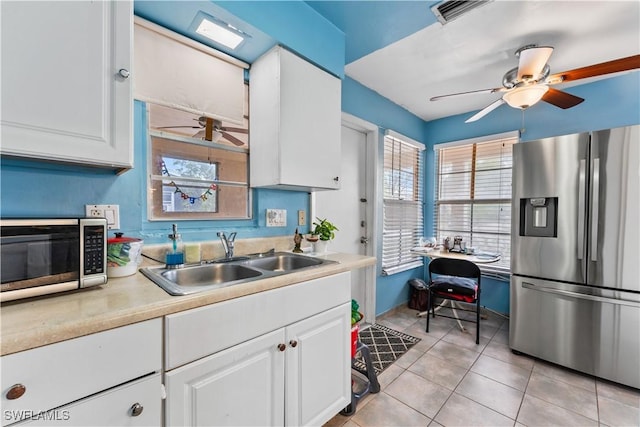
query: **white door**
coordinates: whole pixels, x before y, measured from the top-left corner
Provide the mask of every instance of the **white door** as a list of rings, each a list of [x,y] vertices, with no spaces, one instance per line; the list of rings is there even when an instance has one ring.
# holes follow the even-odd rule
[[[372,199],[374,193],[369,160],[372,156],[371,150],[375,150],[374,137],[368,135],[370,131],[343,122],[341,133],[341,189],[314,193],[314,216],[312,222],[318,217],[322,219],[327,218],[339,228],[335,238],[330,244],[327,251],[374,256],[372,246],[373,242],[371,234],[374,222],[371,208],[376,205]],[[358,302],[367,320],[372,322],[375,317],[375,279],[371,273],[372,268],[352,271],[351,297]]]
[[[277,347],[284,342],[285,334],[283,328],[170,371],[166,375],[167,398],[166,403],[166,426],[275,426],[284,424],[284,373],[285,354]]]
[[[286,361],[286,377],[285,426],[321,426],[351,402],[351,373],[350,320],[351,306],[348,302],[332,309],[286,327],[286,340],[288,347],[285,353]]]

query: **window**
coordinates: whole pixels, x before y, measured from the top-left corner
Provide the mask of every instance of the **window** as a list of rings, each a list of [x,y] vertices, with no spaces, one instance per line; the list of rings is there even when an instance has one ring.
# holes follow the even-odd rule
[[[465,142],[440,144],[435,147],[437,171],[435,208],[436,228],[436,235],[439,242],[448,237],[461,236],[468,247],[474,247],[477,252],[500,253],[501,259],[498,263],[487,265],[485,269],[494,269],[500,271],[508,271],[510,264],[511,198],[512,146],[519,140],[516,132]]]
[[[150,150],[149,165],[149,187],[148,192],[149,218],[153,220],[182,219],[250,219],[250,193],[248,181],[248,118],[243,127],[226,127],[222,121],[209,121],[208,126],[205,118],[186,112],[154,104],[147,104],[149,115]]]
[[[391,132],[387,131],[384,141],[383,215],[382,274],[388,275],[423,265],[422,257],[412,254],[411,249],[418,246],[420,238],[423,234],[423,192],[422,188],[423,168],[421,157],[423,145]]]

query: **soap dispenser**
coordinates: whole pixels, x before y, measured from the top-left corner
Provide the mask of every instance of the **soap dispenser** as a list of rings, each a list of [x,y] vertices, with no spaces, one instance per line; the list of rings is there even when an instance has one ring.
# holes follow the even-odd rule
[[[171,269],[182,268],[184,265],[184,256],[183,245],[182,241],[181,236],[177,231],[177,224],[172,224],[172,234],[167,235],[172,242],[171,247],[167,252],[166,257],[166,268]]]

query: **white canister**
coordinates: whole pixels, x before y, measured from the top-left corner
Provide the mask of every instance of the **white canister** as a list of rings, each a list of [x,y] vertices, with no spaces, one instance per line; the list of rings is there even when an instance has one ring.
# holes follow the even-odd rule
[[[110,278],[122,277],[135,274],[141,261],[141,256],[143,245],[143,239],[124,237],[122,233],[115,233],[116,237],[108,239],[107,252],[107,276]]]

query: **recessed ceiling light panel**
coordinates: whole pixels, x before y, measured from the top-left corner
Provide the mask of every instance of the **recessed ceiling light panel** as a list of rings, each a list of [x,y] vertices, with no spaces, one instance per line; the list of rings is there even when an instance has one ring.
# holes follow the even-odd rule
[[[203,16],[198,26],[195,31],[199,34],[210,39],[211,40],[228,48],[235,49],[243,42],[248,35],[239,30],[231,25],[212,17]]]

